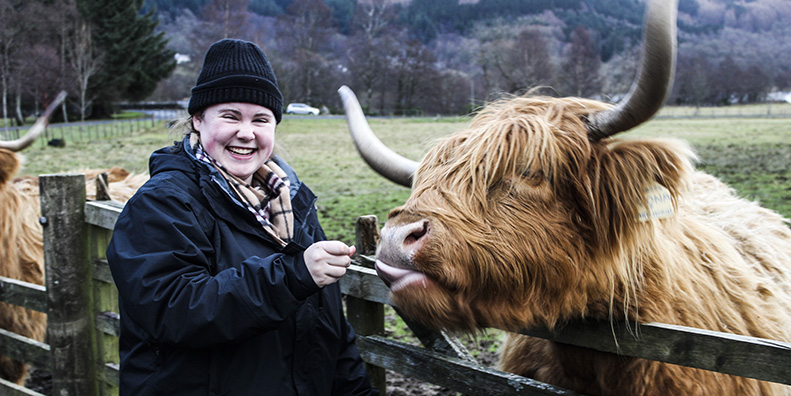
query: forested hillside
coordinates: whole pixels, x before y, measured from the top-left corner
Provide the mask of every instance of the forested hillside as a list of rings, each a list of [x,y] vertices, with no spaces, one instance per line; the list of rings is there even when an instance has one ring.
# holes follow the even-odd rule
[[[38,109],[61,88],[70,91],[70,108],[105,114],[109,101],[180,100],[188,97],[208,45],[224,36],[252,40],[264,48],[274,66],[286,101],[300,101],[334,110],[340,108],[336,90],[341,85],[351,85],[370,114],[463,114],[502,94],[520,94],[538,86],[551,95],[572,95],[616,100],[627,91],[635,71],[640,45],[644,0],[198,0],[78,0],[54,3],[47,0],[7,0],[0,2],[0,73],[6,114]],[[679,57],[672,103],[701,105],[764,101],[770,91],[791,91],[791,0],[679,0]],[[173,54],[180,61],[173,69]]]
[[[147,0],[146,7],[156,8],[174,50],[192,55],[193,64],[178,67],[184,74],[179,86],[174,76],[169,83],[185,92],[206,47],[213,38],[229,35],[250,39],[264,46],[273,57],[289,100],[308,101],[315,105],[337,106],[334,91],[339,84],[350,84],[373,113],[460,113],[504,93],[520,93],[537,86],[551,87],[550,94],[617,98],[627,90],[636,66],[645,0],[442,0],[420,1],[346,0]],[[791,27],[791,2],[784,0],[681,0],[679,4],[679,61],[677,83],[671,100],[676,103],[703,104],[762,101],[770,91],[791,89]],[[210,29],[223,29],[223,34],[208,34]],[[196,40],[196,26],[205,40]],[[221,13],[222,5],[236,14]],[[163,86],[162,99],[169,95]]]

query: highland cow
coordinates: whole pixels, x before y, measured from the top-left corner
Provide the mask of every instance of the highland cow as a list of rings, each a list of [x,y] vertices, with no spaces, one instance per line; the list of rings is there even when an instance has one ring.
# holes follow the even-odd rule
[[[16,178],[22,162],[16,153],[32,144],[45,128],[49,116],[63,98],[59,96],[48,108],[31,129],[22,138],[12,141],[0,141],[0,276],[19,280],[38,285],[44,285],[44,261],[42,228],[39,223],[40,211],[38,181],[32,178]],[[23,307],[0,302],[0,327],[38,341],[44,341],[46,330],[46,315]],[[112,199],[125,202],[148,177],[147,175],[134,175],[121,168],[114,167],[107,170],[95,171],[86,171],[88,197],[94,196],[96,174],[108,172],[109,194]],[[0,355],[0,377],[21,385],[25,379],[27,370],[25,364]]]
[[[695,155],[687,143],[656,139],[622,140],[611,137],[650,119],[662,105],[673,80],[676,1],[654,0],[647,5],[642,66],[628,96],[618,107],[580,98],[518,97],[492,103],[475,116],[468,128],[437,143],[418,164],[399,157],[374,138],[350,89],[341,89],[353,137],[364,159],[381,174],[413,189],[405,204],[390,211],[377,251],[377,273],[390,287],[392,300],[405,314],[434,328],[473,332],[487,326],[514,331],[537,326],[552,328],[579,319],[640,323],[659,322],[791,342],[791,231],[787,219],[740,197],[713,176],[694,170]],[[591,350],[512,333],[503,347],[499,366],[504,370],[590,395],[790,395],[790,387],[756,380]]]
[[[61,101],[66,97],[62,93],[47,109],[32,128],[21,139],[0,142],[0,276],[16,279],[39,285],[44,285],[43,235],[38,220],[40,216],[38,197],[29,193],[28,183],[23,181],[18,188],[13,179],[20,168],[20,160],[15,153],[30,145],[46,127],[50,115]],[[46,330],[46,316],[42,313],[7,303],[0,303],[0,327],[35,340],[43,341]],[[26,366],[21,362],[13,360],[5,356],[0,356],[0,377],[19,384],[23,384],[26,374]]]

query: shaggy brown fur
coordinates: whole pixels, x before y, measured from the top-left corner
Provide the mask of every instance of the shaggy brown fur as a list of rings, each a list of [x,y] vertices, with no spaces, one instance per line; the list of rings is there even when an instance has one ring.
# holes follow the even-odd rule
[[[5,149],[0,149],[0,276],[17,279],[40,285],[44,284],[43,247],[41,226],[38,221],[39,215],[38,199],[19,191],[14,184],[9,182],[19,169],[19,162],[15,154]],[[46,329],[46,319],[44,314],[10,304],[0,303],[0,327],[35,340],[43,341]],[[0,377],[20,384],[24,382],[26,367],[20,362],[14,361],[4,356],[0,356]]]
[[[38,181],[31,178],[13,179],[20,168],[20,161],[18,155],[5,149],[0,149],[0,276],[17,279],[40,285],[44,283],[43,237],[39,219],[40,215]],[[46,315],[11,304],[0,303],[0,327],[38,341],[44,341],[46,329]],[[112,199],[124,202],[147,180],[148,176],[131,174],[127,171],[120,168],[112,168],[108,170],[86,171],[87,183],[86,187],[89,198],[96,188],[92,185],[96,175],[102,172],[108,172],[109,192]],[[26,374],[26,365],[0,355],[0,377],[19,384],[24,382]]]
[[[791,230],[782,216],[735,196],[733,191],[713,177],[693,170],[694,153],[684,142],[665,140],[619,140],[589,141],[584,123],[585,115],[608,107],[590,100],[523,97],[493,103],[477,116],[468,129],[442,141],[421,161],[409,201],[391,212],[388,227],[429,220],[422,247],[411,256],[411,266],[428,276],[428,281],[394,290],[393,300],[406,314],[436,328],[472,331],[482,326],[514,330],[535,326],[553,326],[580,318],[676,324],[791,342]],[[592,395],[791,395],[788,387],[706,371],[597,352],[513,334],[505,345],[500,365],[505,370]],[[676,213],[672,218],[638,221],[638,212],[647,203],[642,189],[657,182],[669,190]]]

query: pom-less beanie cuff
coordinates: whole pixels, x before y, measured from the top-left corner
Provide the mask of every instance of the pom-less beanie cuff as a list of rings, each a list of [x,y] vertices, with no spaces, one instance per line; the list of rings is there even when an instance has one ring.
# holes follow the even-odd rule
[[[281,120],[283,105],[282,95],[278,88],[276,77],[263,51],[255,44],[241,40],[225,39],[213,44],[208,51],[188,105],[188,113],[192,115],[210,106],[221,103],[237,102],[252,103],[266,107],[272,111],[278,124]]]

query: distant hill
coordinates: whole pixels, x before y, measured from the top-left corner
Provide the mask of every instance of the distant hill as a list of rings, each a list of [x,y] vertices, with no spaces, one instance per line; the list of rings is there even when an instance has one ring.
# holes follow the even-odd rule
[[[349,78],[336,72],[353,68],[368,90],[380,113],[416,108],[449,113],[492,92],[516,92],[526,87],[544,85],[582,95],[562,85],[571,80],[563,75],[576,38],[582,40],[596,62],[588,62],[591,89],[606,98],[624,94],[634,74],[646,0],[390,0],[392,7],[380,16],[387,29],[380,31],[372,48],[361,47],[360,26],[366,22],[366,13],[353,14],[359,4],[374,4],[372,0],[144,0],[147,9],[156,8],[173,50],[199,59],[212,40],[228,34],[264,43],[291,83],[290,91],[303,102],[332,103],[335,91],[319,92],[304,83],[303,68],[347,83]],[[786,91],[791,87],[791,0],[679,0],[679,43],[675,93],[670,97],[678,103],[715,103],[760,101],[772,90]],[[432,91],[418,95],[414,90],[388,91],[387,78],[413,84],[412,75],[436,82],[447,77],[446,89],[459,88],[445,97],[461,98],[455,103],[431,101]],[[319,18],[327,24],[314,31],[306,23],[294,23],[300,15],[293,11],[297,2],[313,2],[306,9],[332,13],[332,18]],[[180,92],[187,92],[196,72],[189,63],[173,79],[182,78]],[[219,2],[229,5],[236,15],[220,27],[216,12]],[[308,43],[295,41],[306,34],[316,34],[310,58],[294,48],[307,49]],[[214,19],[201,13],[208,2],[214,2]],[[540,60],[527,67],[524,63],[535,53]],[[247,4],[247,14],[237,12]],[[409,68],[424,67],[414,74]],[[220,29],[237,28],[233,33]],[[354,55],[355,48],[366,49]]]
[[[488,0],[484,2],[476,0],[388,0],[400,9],[400,22],[409,28],[411,35],[427,44],[439,35],[448,33],[467,35],[474,26],[492,20],[515,21],[521,17],[548,13],[562,23],[563,32],[567,35],[580,25],[596,33],[603,60],[608,60],[613,54],[623,50],[626,45],[639,41],[641,23],[645,0]],[[679,29],[681,42],[697,40],[701,36],[716,35],[727,29],[749,33],[769,33],[786,29],[791,19],[791,0],[680,0],[679,5]],[[211,0],[145,0],[145,9],[155,7],[161,16],[172,15],[185,8],[199,16],[203,6]],[[249,10],[264,16],[280,16],[294,0],[249,0]],[[351,18],[347,15],[357,2],[365,3],[372,0],[324,0],[334,11],[339,24],[348,24]],[[348,26],[339,26],[340,31],[348,31]]]

